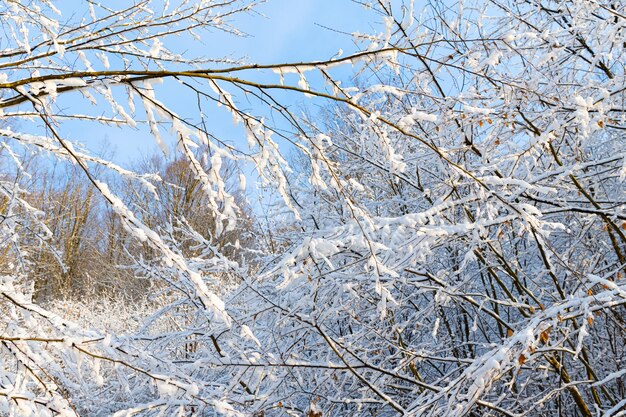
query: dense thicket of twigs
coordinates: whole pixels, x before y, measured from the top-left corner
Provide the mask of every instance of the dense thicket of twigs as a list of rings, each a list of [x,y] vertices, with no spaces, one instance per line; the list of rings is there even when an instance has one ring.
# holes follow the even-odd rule
[[[2,174],[0,181],[1,300],[0,413],[15,415],[201,415],[308,416],[621,415],[626,409],[624,326],[626,243],[626,148],[624,143],[626,124],[626,6],[618,2],[508,0],[419,3],[408,0],[368,2],[381,33],[353,35],[362,52],[318,62],[259,65],[185,55],[175,48],[195,39],[210,42],[211,29],[239,34],[228,19],[256,6],[245,1],[138,1],[123,8],[84,0],[72,11],[50,1],[6,1],[1,4],[0,87]],[[85,229],[93,256],[102,256],[102,283],[115,274],[145,283],[133,285],[134,321],[107,328],[92,322],[98,315],[84,307],[81,321],[63,319],[57,305],[36,294],[48,285],[47,273],[63,278],[80,264],[80,244],[72,231],[59,241],[57,230]],[[140,170],[125,169],[78,146],[80,127],[98,124],[149,131],[165,151],[173,137],[180,155],[165,166],[154,161]],[[85,180],[60,190],[33,179],[29,163],[34,153],[74,167]],[[216,105],[228,111],[247,137],[231,143],[213,135],[204,118]],[[269,207],[248,207],[242,195],[246,179],[255,186],[275,190]],[[303,118],[284,102],[287,92],[325,109]],[[99,221],[86,217],[79,202],[93,195],[101,208]],[[74,201],[69,225],[48,212],[61,202]],[[357,73],[354,85],[338,82],[335,66],[352,65]],[[115,317],[119,303],[104,303],[100,316]],[[194,112],[180,105],[180,99],[198,103]],[[97,232],[110,238],[98,246]],[[125,291],[117,278],[114,291]]]

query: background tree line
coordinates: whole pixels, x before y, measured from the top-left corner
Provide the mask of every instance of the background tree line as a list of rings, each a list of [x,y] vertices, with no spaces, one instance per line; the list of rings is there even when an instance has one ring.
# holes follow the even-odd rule
[[[13,182],[31,190],[25,199],[28,204],[42,209],[40,220],[48,235],[34,240],[29,239],[19,244],[22,249],[29,252],[28,262],[36,266],[29,283],[33,288],[33,298],[36,302],[51,303],[61,300],[93,300],[94,304],[100,301],[123,299],[132,302],[139,297],[147,297],[151,285],[134,266],[134,260],[140,258],[148,259],[155,255],[126,231],[119,219],[76,166],[63,166],[41,155],[25,157],[24,172],[5,175],[5,182]],[[211,242],[224,256],[245,258],[254,264],[254,257],[245,251],[254,248],[255,233],[252,212],[243,194],[233,180],[238,174],[234,163],[222,168],[224,176],[237,196],[239,206],[245,209],[240,215],[247,225],[244,232],[234,231],[214,237],[215,217],[206,211],[206,197],[198,181],[189,169],[180,153],[167,156],[156,154],[135,163],[137,172],[154,175],[157,179],[154,190],[146,190],[128,181],[120,181],[112,185],[128,205],[132,207],[149,227],[157,229],[166,224],[176,225],[174,229],[166,231],[184,243],[179,247],[184,257],[193,257],[203,249],[184,235],[192,232]],[[7,243],[0,264],[3,271],[8,272],[15,259]],[[10,198],[5,195],[1,199],[0,215],[7,216]],[[197,150],[196,154],[200,159],[204,151]],[[224,276],[224,285],[230,280]]]

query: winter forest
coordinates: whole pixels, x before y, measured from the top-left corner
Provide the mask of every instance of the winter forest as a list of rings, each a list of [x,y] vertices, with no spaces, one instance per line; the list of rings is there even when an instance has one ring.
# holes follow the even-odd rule
[[[626,2],[611,0],[337,0],[361,11],[369,32],[351,32],[341,25],[319,28],[345,46],[310,60],[306,43],[293,52],[294,61],[257,60],[218,48],[227,39],[253,39],[255,32],[237,27],[243,19],[261,22],[269,0],[0,0],[0,416],[81,416],[370,417],[397,416],[626,416]],[[123,137],[144,147],[136,156],[116,153],[103,137]]]

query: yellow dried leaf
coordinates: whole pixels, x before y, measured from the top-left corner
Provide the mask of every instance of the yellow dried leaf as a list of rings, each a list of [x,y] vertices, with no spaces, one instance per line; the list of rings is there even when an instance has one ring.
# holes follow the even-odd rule
[[[520,365],[524,365],[525,362],[526,364],[527,359],[525,355],[524,354],[520,354],[519,359],[518,357],[518,362]]]
[[[507,328],[507,337],[512,337],[514,333],[513,330],[509,328],[508,330]]]

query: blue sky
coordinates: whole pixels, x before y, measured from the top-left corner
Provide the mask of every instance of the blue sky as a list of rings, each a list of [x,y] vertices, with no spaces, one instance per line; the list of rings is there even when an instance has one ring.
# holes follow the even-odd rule
[[[243,58],[251,62],[264,64],[329,59],[341,49],[347,54],[356,49],[350,32],[366,33],[376,29],[371,25],[375,17],[361,5],[348,0],[268,0],[255,10],[262,15],[252,13],[238,16],[233,22],[238,28],[250,35],[241,38],[218,32],[202,38],[202,43],[183,45],[190,53],[213,57]],[[91,125],[75,126],[67,132],[71,138],[83,143],[92,151],[100,153],[104,150],[115,153],[114,158],[118,163],[126,163],[159,151],[150,134],[144,130],[120,129]],[[232,125],[230,116],[223,110],[216,113],[222,116],[212,118],[211,130],[217,135],[224,136],[226,140],[234,142],[243,141],[243,130]],[[290,106],[302,101],[304,97],[294,95],[280,95]],[[197,111],[193,102],[187,107],[179,107],[180,114],[192,114]],[[342,77],[349,77],[352,70],[349,66],[339,71]],[[182,45],[167,44],[175,48]]]
[[[268,18],[262,19],[255,16],[245,16],[239,19],[239,28],[253,35],[252,38],[233,40],[225,44],[225,48],[240,49],[255,62],[270,62],[324,59],[334,55],[340,47],[347,51],[352,43],[351,37],[317,26],[321,25],[340,31],[350,33],[357,31],[364,32],[371,30],[369,19],[370,14],[360,5],[348,0],[270,0],[257,9]]]

